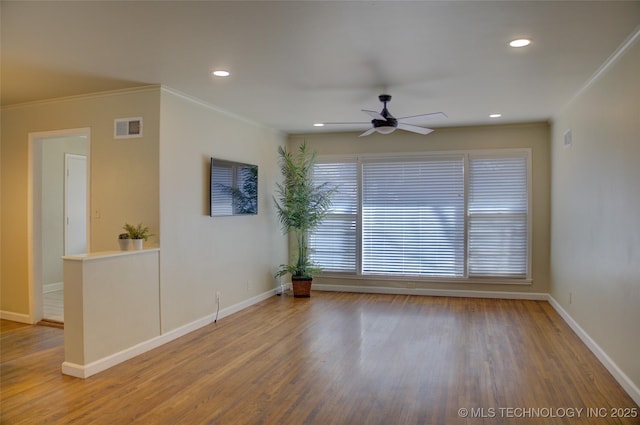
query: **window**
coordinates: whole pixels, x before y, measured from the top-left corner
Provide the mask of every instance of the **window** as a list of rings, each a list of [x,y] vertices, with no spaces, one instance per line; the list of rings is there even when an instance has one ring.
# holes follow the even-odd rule
[[[328,215],[321,223],[309,236],[310,258],[316,264],[321,265],[324,271],[339,272],[350,272],[355,273],[357,269],[357,229],[358,207],[358,164],[354,162],[324,163],[319,162],[314,166],[313,177],[316,182],[328,182],[337,189],[332,199],[332,206]]]
[[[527,158],[522,155],[510,156],[470,156],[469,161],[468,239],[469,276],[487,276],[526,277],[528,268],[528,201],[527,178]]]
[[[464,276],[464,157],[434,157],[411,161],[367,162],[362,163],[362,274],[429,276]]]
[[[311,259],[326,272],[350,273],[355,275],[374,276],[461,279],[491,277],[523,279],[529,277],[529,150],[505,150],[501,151],[424,154],[396,157],[365,156],[348,160],[319,162],[314,169],[314,179],[317,183],[328,182],[338,187],[330,214],[310,236]]]

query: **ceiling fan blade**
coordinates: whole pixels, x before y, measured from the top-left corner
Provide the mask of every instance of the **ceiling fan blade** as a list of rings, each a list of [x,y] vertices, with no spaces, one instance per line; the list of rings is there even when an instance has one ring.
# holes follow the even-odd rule
[[[362,137],[367,136],[373,133],[377,129],[373,128],[371,128],[365,132],[359,135],[361,136],[358,137]]]
[[[397,127],[399,129],[421,134],[424,135],[428,134],[434,131],[433,129],[426,128],[418,126],[403,123],[399,123]]]
[[[369,122],[325,122],[322,124],[329,125],[371,125],[371,123]]]
[[[447,115],[442,112],[434,112],[436,113],[432,113],[416,115],[398,118],[397,119],[399,123],[407,123],[424,120],[427,119],[448,118]]]
[[[364,112],[371,116],[371,117],[375,119],[380,120],[386,121],[387,119],[378,112],[376,111],[366,110],[362,110],[362,112]]]

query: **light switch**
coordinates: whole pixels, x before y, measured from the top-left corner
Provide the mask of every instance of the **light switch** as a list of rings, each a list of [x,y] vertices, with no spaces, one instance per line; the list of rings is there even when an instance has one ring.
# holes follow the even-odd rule
[[[564,136],[564,145],[563,145],[565,149],[570,148],[572,145],[572,133],[571,129],[569,129],[565,131]]]

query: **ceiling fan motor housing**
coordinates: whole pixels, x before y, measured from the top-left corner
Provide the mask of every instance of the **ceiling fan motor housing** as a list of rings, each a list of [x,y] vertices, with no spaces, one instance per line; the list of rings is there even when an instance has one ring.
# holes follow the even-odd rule
[[[386,103],[390,101],[392,96],[387,94],[379,94],[379,100],[384,103],[383,109],[380,114],[386,120],[374,119],[371,122],[374,128],[385,127],[397,127],[398,123],[397,119],[392,116],[387,109]]]
[[[371,121],[374,128],[383,127],[397,127],[398,123],[396,119],[389,115],[386,120],[373,119],[372,121]],[[383,112],[381,115],[386,116]],[[383,111],[384,113],[387,110]]]

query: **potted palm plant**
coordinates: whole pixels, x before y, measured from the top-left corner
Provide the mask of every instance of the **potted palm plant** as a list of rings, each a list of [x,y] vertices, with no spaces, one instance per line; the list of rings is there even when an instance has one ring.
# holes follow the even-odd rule
[[[277,200],[274,196],[278,216],[285,234],[293,233],[296,245],[290,264],[281,265],[276,277],[280,277],[291,273],[294,297],[309,297],[313,274],[321,270],[314,266],[309,258],[308,233],[322,221],[331,207],[331,198],[336,189],[327,183],[319,184],[314,184],[311,175],[315,161],[316,153],[309,151],[305,142],[299,147],[297,155],[282,147],[278,148],[280,160],[280,169],[283,176],[283,183],[278,183],[276,188]]]

